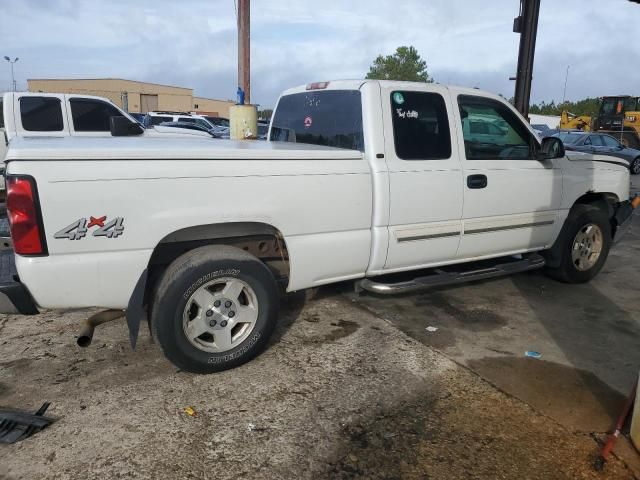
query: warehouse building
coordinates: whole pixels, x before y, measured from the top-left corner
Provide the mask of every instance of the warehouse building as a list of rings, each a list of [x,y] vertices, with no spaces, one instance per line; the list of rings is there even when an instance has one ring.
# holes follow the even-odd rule
[[[33,92],[62,93],[71,93],[100,96],[109,99],[124,110],[135,113],[146,113],[150,111],[169,111],[194,112],[227,118],[229,117],[229,107],[235,103],[228,100],[219,100],[193,96],[193,89],[138,81],[110,78],[103,78],[99,79],[28,79],[28,91]]]

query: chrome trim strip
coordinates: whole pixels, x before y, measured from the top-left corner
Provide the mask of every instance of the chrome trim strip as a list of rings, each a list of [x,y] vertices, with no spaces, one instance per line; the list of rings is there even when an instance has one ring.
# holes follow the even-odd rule
[[[474,234],[494,232],[515,229],[551,225],[555,223],[552,219],[551,221],[545,221],[529,223],[504,226],[479,229],[471,230],[464,230],[464,234]]]
[[[455,232],[450,232],[438,234],[423,235],[407,237],[399,238],[397,240],[398,243],[411,241],[424,240],[443,238],[451,237],[460,235],[461,234],[460,230]]]

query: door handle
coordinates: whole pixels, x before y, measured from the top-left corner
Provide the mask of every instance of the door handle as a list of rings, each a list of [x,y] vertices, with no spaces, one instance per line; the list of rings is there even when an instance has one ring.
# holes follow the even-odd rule
[[[486,175],[480,174],[476,174],[474,175],[469,175],[467,178],[467,184],[468,188],[473,189],[481,189],[487,187],[488,181]]]

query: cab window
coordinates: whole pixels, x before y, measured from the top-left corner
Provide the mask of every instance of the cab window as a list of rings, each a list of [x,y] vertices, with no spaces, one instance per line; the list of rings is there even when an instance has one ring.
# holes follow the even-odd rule
[[[451,146],[450,131],[446,107],[443,97],[439,94],[430,92],[402,91],[392,91],[391,96],[391,111],[396,155],[402,160],[421,160],[444,159],[451,158]]]
[[[20,107],[21,120],[24,130],[41,132],[62,131],[64,127],[61,102],[60,98],[50,97],[25,96],[19,99]]]
[[[69,99],[74,129],[77,132],[110,132],[110,118],[113,116],[122,116],[121,112],[113,106],[103,101],[79,98],[73,98]]]
[[[458,96],[458,102],[461,119],[465,150],[467,160],[504,159],[533,159],[537,145],[532,135],[523,123],[512,110],[500,102],[489,98],[466,95]]]

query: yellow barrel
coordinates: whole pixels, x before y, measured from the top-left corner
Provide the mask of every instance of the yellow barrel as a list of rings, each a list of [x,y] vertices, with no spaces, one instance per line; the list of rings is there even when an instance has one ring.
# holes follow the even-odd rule
[[[230,138],[235,140],[252,139],[257,139],[257,110],[255,105],[235,105],[230,107],[229,116],[230,114]]]
[[[640,383],[639,383],[637,392],[635,400],[635,404],[633,414],[630,435],[632,440],[636,448],[640,450]]]

